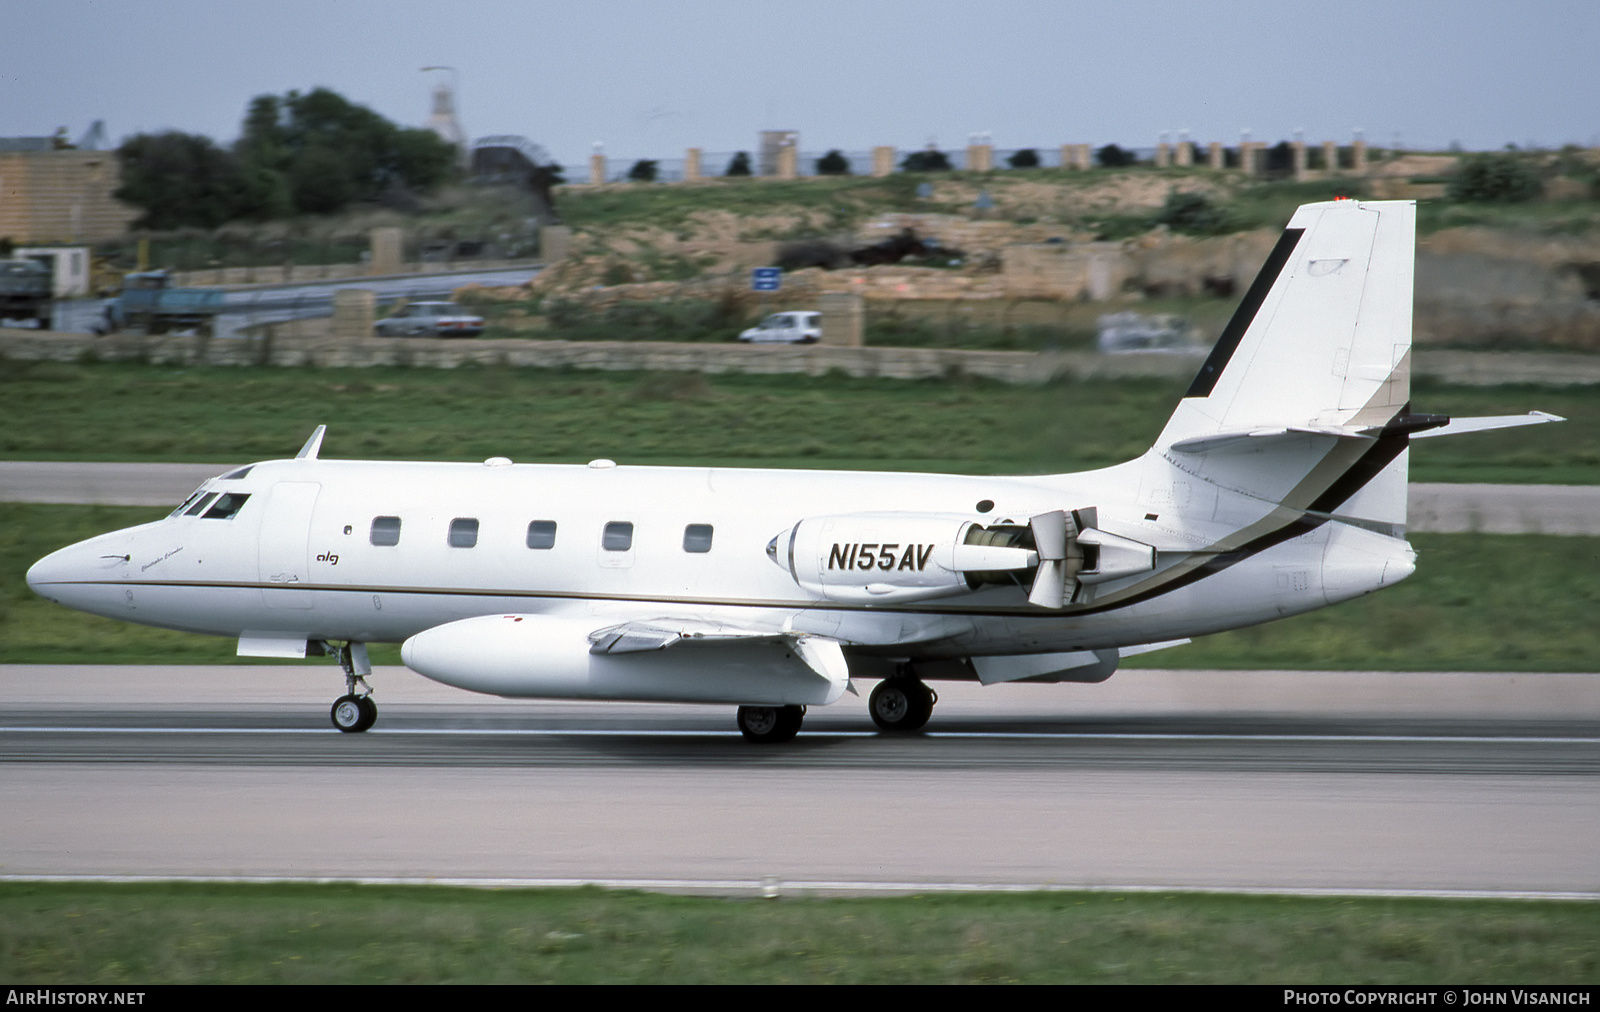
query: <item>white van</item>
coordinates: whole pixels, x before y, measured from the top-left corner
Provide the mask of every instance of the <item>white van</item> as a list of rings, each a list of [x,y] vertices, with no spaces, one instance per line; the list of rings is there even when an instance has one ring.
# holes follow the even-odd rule
[[[737,339],[742,342],[761,343],[817,343],[821,337],[820,311],[793,311],[769,315],[755,327],[743,331]]]

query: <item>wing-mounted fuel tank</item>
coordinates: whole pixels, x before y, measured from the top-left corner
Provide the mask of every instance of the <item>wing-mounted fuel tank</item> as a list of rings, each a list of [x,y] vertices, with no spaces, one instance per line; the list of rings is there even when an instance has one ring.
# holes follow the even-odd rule
[[[1024,524],[1009,522],[987,525],[958,514],[866,513],[807,518],[773,538],[766,550],[774,562],[787,570],[799,586],[827,600],[845,603],[902,603],[959,595],[997,584],[1030,588],[1029,601],[1040,607],[1060,608],[1089,596],[1080,588],[1154,569],[1154,548],[1097,530],[1095,509],[1041,513]]]

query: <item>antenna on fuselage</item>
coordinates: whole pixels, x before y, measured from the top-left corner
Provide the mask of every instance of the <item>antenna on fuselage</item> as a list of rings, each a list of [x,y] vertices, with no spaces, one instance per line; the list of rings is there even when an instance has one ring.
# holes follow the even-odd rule
[[[296,459],[316,460],[326,431],[326,425],[318,425],[309,438],[296,455]]]

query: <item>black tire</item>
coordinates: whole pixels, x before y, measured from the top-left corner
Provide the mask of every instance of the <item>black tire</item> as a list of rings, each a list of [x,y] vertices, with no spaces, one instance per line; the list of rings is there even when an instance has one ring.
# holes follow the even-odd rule
[[[740,731],[747,740],[759,743],[780,743],[790,741],[798,734],[803,722],[804,708],[799,706],[742,706],[738,709],[737,720]]]
[[[364,715],[356,731],[364,732],[369,729],[375,724],[378,714],[376,705],[370,696],[363,696],[358,698],[358,703]]]
[[[875,688],[869,697],[869,714],[878,728],[890,732],[911,732],[923,728],[930,718],[935,699],[933,692],[923,683],[914,678],[887,678]]]
[[[345,695],[335,701],[330,711],[330,718],[334,726],[343,733],[358,733],[366,730],[370,725],[367,719],[369,711],[360,697],[353,695]],[[375,707],[371,707],[371,715],[374,720],[376,715]]]

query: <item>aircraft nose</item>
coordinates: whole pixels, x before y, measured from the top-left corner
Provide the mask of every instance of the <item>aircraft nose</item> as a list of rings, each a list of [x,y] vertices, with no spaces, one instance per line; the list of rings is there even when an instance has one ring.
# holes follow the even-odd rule
[[[109,578],[120,577],[129,558],[130,547],[125,532],[117,532],[64,547],[40,559],[29,568],[26,575],[26,583],[33,592],[56,603],[88,610],[86,595],[94,596],[98,593],[91,585],[102,584]]]
[[[34,593],[53,601],[58,600],[52,593],[56,585],[66,582],[71,571],[75,568],[70,561],[73,546],[52,553],[34,563],[26,573],[26,583]]]

